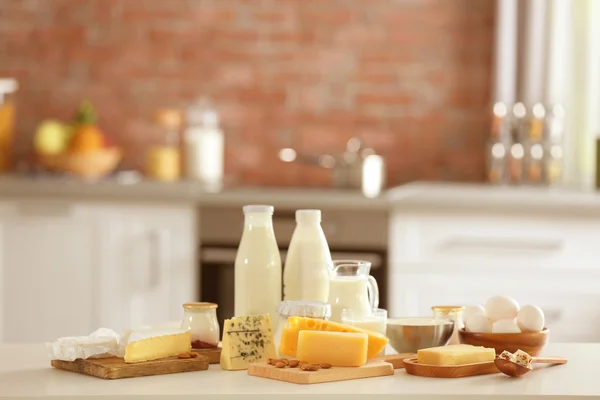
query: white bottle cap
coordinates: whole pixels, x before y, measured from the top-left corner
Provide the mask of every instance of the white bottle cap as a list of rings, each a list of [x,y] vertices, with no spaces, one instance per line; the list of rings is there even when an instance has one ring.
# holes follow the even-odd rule
[[[268,205],[245,205],[244,207],[243,205],[243,210],[244,214],[249,213],[267,213],[272,215],[274,211],[274,206]]]
[[[296,218],[296,222],[305,221],[314,221],[321,222],[321,210],[313,209],[299,209],[301,210],[296,210],[295,216]]]

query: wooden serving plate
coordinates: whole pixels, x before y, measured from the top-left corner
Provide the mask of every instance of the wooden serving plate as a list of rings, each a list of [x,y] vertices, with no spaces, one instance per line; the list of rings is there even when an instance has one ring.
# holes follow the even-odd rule
[[[250,364],[248,370],[248,375],[299,384],[310,384],[339,381],[393,375],[395,370],[404,366],[403,360],[408,357],[414,357],[414,354],[398,354],[374,357],[361,367],[334,367],[327,369],[321,369],[317,371],[304,371],[298,368],[278,368],[265,362],[255,363]]]
[[[494,361],[453,366],[443,366],[419,364],[416,357],[414,358],[406,359],[403,361],[406,372],[412,375],[425,377],[444,378],[456,378],[465,377],[488,374],[499,373]]]
[[[209,366],[209,359],[205,356],[201,355],[195,358],[183,359],[176,357],[171,357],[155,360],[137,363],[125,363],[123,358],[114,357],[89,359],[79,359],[72,361],[52,360],[51,365],[55,368],[83,374],[105,379],[116,379],[186,372],[207,370]]]

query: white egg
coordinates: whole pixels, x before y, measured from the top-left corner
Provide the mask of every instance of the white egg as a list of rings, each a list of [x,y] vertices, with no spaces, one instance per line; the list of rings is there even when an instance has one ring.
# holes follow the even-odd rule
[[[464,309],[462,317],[463,321],[463,322],[466,326],[467,321],[471,318],[476,315],[483,314],[481,315],[485,314],[485,308],[481,305],[471,305],[473,306],[468,306]]]
[[[521,331],[518,326],[515,319],[501,319],[494,322],[492,326],[492,333],[520,333]]]
[[[492,332],[492,322],[483,314],[477,314],[470,317],[466,325],[466,329],[468,332],[483,333],[487,333]]]
[[[519,310],[519,305],[517,301],[507,296],[493,296],[486,302],[485,309],[486,316],[493,321],[497,321],[503,319],[512,319],[516,318]]]
[[[518,327],[523,331],[539,332],[544,328],[545,320],[544,314],[542,310],[538,307],[533,305],[524,305],[518,313],[517,319]]]

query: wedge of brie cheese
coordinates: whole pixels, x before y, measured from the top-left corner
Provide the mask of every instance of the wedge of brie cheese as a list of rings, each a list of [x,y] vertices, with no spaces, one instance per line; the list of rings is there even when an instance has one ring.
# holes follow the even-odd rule
[[[126,363],[132,363],[141,362],[174,356],[183,353],[191,351],[191,338],[189,330],[175,329],[142,329],[128,331],[123,334],[119,343],[121,352]]]
[[[246,316],[225,320],[224,325],[220,363],[222,369],[227,370],[242,370],[247,369],[249,364],[253,362],[266,361],[270,358],[276,358],[276,351],[270,317],[267,313],[266,315],[256,315]]]

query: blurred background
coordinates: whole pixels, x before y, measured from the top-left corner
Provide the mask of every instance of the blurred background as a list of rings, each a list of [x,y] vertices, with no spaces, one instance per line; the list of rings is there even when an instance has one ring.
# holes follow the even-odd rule
[[[600,200],[595,193],[600,112],[600,6],[596,0],[129,0],[0,0],[0,219],[0,342],[33,342],[89,332],[101,325],[117,329],[180,319],[182,302],[199,300],[219,302],[219,318],[230,317],[233,305],[233,262],[242,229],[242,204],[265,203],[275,205],[274,227],[283,258],[293,230],[295,208],[320,208],[333,258],[369,259],[381,289],[381,303],[393,316],[430,314],[433,303],[479,303],[497,292],[540,305],[556,327],[558,340],[600,340],[600,311],[591,305],[600,300],[590,278],[598,278],[594,239],[599,231]],[[579,304],[591,304],[585,311],[569,312]],[[575,323],[586,327],[576,334],[570,329]],[[24,310],[37,316],[23,320]],[[545,285],[532,287],[543,276]]]

